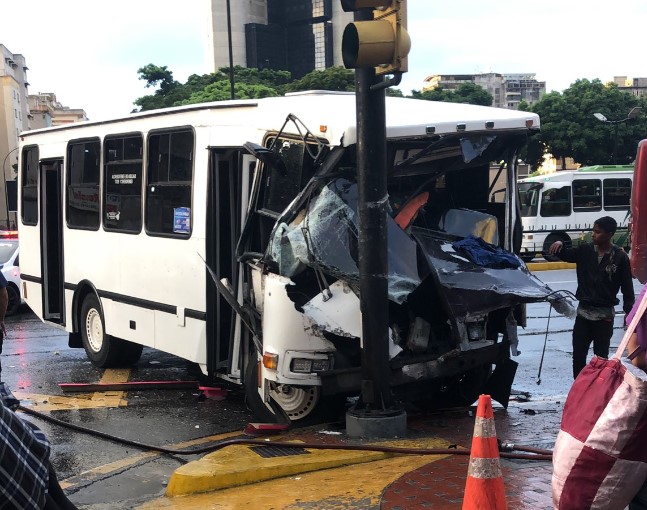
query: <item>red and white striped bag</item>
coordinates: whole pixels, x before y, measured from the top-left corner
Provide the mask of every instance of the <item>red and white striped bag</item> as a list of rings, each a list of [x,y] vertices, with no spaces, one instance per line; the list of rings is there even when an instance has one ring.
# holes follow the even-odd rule
[[[583,510],[587,509],[612,510],[623,510],[637,493],[647,478],[647,378],[647,374],[621,358],[627,344],[647,306],[647,298],[643,298],[613,358],[609,359],[594,357],[576,378],[566,400],[560,429],[553,453],[552,491],[554,508],[560,510]]]

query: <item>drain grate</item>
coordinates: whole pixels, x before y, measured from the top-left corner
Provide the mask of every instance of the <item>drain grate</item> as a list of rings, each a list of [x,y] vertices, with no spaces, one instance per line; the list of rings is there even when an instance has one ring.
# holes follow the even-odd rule
[[[288,456],[308,454],[311,453],[306,450],[302,448],[298,447],[282,447],[270,446],[259,446],[255,447],[251,447],[250,449],[260,456],[264,458],[284,457]]]

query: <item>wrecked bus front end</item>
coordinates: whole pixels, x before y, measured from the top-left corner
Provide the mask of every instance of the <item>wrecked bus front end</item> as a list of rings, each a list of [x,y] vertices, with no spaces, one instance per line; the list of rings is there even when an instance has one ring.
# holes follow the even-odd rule
[[[388,140],[388,185],[389,213],[387,219],[390,383],[398,398],[424,405],[471,404],[491,378],[504,383],[491,392],[506,405],[516,365],[509,356],[517,353],[517,326],[524,325],[524,303],[557,299],[550,289],[533,275],[515,254],[521,241],[520,219],[516,209],[516,155],[528,134],[522,129],[496,133],[455,133],[441,137]],[[277,402],[292,420],[307,416],[323,396],[357,394],[361,384],[361,323],[358,258],[358,196],[355,145],[330,149],[311,178],[276,221],[264,253],[252,271],[257,309],[262,317],[263,351],[259,388],[265,403]],[[502,375],[489,378],[494,364]],[[265,363],[268,353],[277,363]]]

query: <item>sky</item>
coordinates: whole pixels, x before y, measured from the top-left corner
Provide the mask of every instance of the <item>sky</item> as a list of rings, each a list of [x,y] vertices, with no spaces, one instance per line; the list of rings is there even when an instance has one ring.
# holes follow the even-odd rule
[[[547,90],[561,91],[580,78],[612,80],[614,76],[647,77],[647,66],[643,57],[644,37],[641,27],[647,20],[647,3],[643,0],[617,0],[605,3],[588,0],[492,0],[408,0],[408,28],[412,41],[408,71],[399,87],[406,93],[421,89],[426,76],[436,74],[511,73],[534,73],[537,79],[546,82]],[[30,93],[53,92],[60,103],[71,108],[83,108],[92,121],[130,113],[135,99],[152,92],[138,76],[137,70],[149,63],[169,67],[177,81],[185,82],[189,75],[211,72],[207,56],[208,0],[113,0],[99,3],[87,0],[0,0],[0,41],[13,53],[20,53],[26,58]]]

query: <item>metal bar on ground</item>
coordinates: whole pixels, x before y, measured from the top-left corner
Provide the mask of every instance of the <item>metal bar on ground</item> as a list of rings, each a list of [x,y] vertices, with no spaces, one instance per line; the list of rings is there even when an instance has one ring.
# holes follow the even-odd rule
[[[124,391],[147,390],[172,389],[198,389],[199,381],[133,381],[131,382],[99,383],[58,383],[59,387],[65,392],[87,392],[110,391]]]

